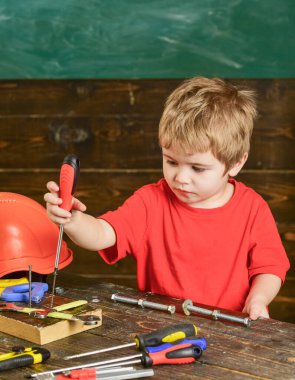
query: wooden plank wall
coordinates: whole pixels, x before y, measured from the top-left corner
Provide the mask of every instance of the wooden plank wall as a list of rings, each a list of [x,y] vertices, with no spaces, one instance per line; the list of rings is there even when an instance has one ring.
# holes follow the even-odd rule
[[[81,158],[81,173],[77,194],[86,204],[90,213],[96,215],[118,206],[137,188],[161,177],[161,157],[157,139],[157,129],[165,99],[182,80],[21,80],[15,81],[1,80],[0,88],[0,190],[23,194],[43,204],[43,197],[46,182],[51,179],[58,180],[60,166],[65,154],[76,153]],[[256,90],[258,94],[259,117],[254,132],[250,157],[239,178],[258,192],[267,200],[275,216],[281,236],[292,265],[285,284],[271,307],[272,317],[286,321],[295,322],[295,278],[294,274],[295,260],[295,162],[294,158],[295,136],[295,79],[267,80],[250,80],[231,80],[232,82],[246,85]],[[66,270],[81,276],[136,286],[134,262],[130,258],[111,266],[105,265],[98,255],[75,247],[69,242],[75,253],[75,260]]]

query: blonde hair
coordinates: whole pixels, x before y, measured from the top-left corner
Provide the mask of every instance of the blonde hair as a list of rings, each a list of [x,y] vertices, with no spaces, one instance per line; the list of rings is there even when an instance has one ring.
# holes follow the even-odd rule
[[[166,102],[159,126],[159,142],[162,147],[168,148],[176,146],[188,153],[204,152],[211,151],[213,155],[229,169],[242,158],[245,152],[249,153],[250,145],[250,140],[253,128],[253,121],[257,114],[256,108],[255,93],[249,90],[239,88],[218,78],[195,77],[185,81],[171,93]]]

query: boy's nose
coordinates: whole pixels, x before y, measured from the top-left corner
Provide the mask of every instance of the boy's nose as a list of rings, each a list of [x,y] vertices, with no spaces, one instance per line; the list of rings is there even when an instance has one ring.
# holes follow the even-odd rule
[[[175,179],[178,183],[183,184],[189,183],[189,176],[187,172],[185,171],[187,170],[178,170],[176,174]]]

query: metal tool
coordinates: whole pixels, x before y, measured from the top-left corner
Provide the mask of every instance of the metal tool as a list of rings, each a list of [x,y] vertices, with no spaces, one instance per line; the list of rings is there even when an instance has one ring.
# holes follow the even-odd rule
[[[24,307],[18,306],[13,303],[0,302],[0,311],[12,311],[24,313],[28,314],[33,317],[40,318],[50,317],[64,320],[77,321],[83,322],[83,324],[90,325],[97,324],[100,319],[99,317],[91,314],[86,314],[82,315],[65,313],[59,310],[67,310],[74,307],[80,306],[88,302],[84,300],[76,301],[58,306],[55,309],[56,311],[41,309]]]
[[[166,311],[167,311],[171,314],[174,314],[176,309],[174,305],[169,305],[152,302],[139,298],[139,299],[127,297],[123,295],[117,294],[112,294],[111,299],[117,302],[121,302],[140,306],[143,308],[149,308],[157,310]]]
[[[63,162],[60,172],[60,182],[59,180],[60,193],[59,195],[63,202],[60,206],[61,208],[71,212],[72,206],[72,199],[77,185],[80,169],[80,161],[75,155],[71,154],[66,156]],[[58,268],[59,264],[62,241],[63,235],[63,226],[61,223],[60,228],[59,235],[56,253],[54,269],[53,278],[52,291],[51,304],[51,308],[53,308],[54,300],[54,295],[56,283],[56,279],[58,272]]]
[[[6,354],[0,355],[0,371],[4,371],[25,366],[28,366],[32,364],[40,363],[50,358],[50,353],[47,349],[43,348],[35,347],[31,348],[17,347],[11,352]]]
[[[66,316],[66,318],[60,318],[63,319],[81,321],[86,325],[96,325],[100,321],[100,317],[90,314],[78,315],[80,314],[66,314],[61,312],[71,309],[87,304],[87,300],[78,300],[57,306],[53,309],[45,310],[35,310],[30,313],[30,315],[36,318],[43,319],[47,317],[52,317],[52,316],[56,318]]]
[[[85,368],[69,371],[64,372],[62,376],[58,375],[56,376],[53,374],[41,374],[36,376],[35,379],[40,380],[58,380],[62,377],[64,379],[74,379],[78,380],[87,379],[115,380],[119,380],[149,377],[154,375],[153,369],[136,369],[133,367],[127,367],[117,366],[119,367],[112,368],[100,369],[100,367],[94,368]]]
[[[192,300],[188,299],[183,302],[182,306],[183,310],[186,315],[190,315],[192,311],[193,312],[203,315],[212,317],[212,319],[217,320],[224,320],[237,323],[240,323],[247,327],[250,327],[251,325],[252,320],[248,317],[244,318],[236,316],[223,313],[218,310],[212,310],[200,307],[194,306]]]
[[[16,285],[8,286],[3,290],[1,296],[1,300],[5,301],[18,302],[25,302],[29,303],[29,308],[32,302],[37,303],[41,301],[44,296],[45,292],[48,291],[48,284],[40,282],[30,282],[28,283],[24,283]]]
[[[141,378],[150,377],[154,376],[154,370],[150,368],[149,369],[145,369],[129,371],[124,373],[125,372],[114,373],[114,372],[109,374],[99,375],[100,376],[95,379],[108,380],[121,380],[130,379]]]
[[[30,263],[29,268],[29,307],[31,307],[32,303],[32,266]],[[39,302],[39,298],[38,301],[36,302]],[[40,300],[41,302],[41,297]]]
[[[172,342],[191,336],[196,336],[198,330],[196,326],[192,324],[177,324],[145,334],[137,335],[134,337],[135,342],[125,344],[103,349],[88,352],[65,357],[64,359],[67,360],[75,358],[82,357],[105,352],[134,346],[140,349],[144,349],[148,346],[151,347],[158,346],[164,343]]]
[[[122,365],[126,364],[126,362],[135,359],[132,363],[141,363],[146,367],[150,367],[154,365],[165,364],[186,364],[195,362],[202,354],[202,349],[198,346],[194,346],[190,344],[180,344],[169,348],[160,352],[152,353],[145,353],[128,356],[123,357],[109,360],[91,363],[85,365],[81,364],[80,366],[71,367],[49,371],[41,373],[38,375],[45,374],[63,373],[77,369],[95,367],[100,367],[106,365],[111,365],[115,363]],[[31,374],[30,377],[36,377],[38,374]]]

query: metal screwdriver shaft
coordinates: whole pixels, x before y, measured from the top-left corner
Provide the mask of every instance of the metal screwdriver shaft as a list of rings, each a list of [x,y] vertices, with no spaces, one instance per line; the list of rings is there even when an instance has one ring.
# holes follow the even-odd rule
[[[53,282],[52,286],[51,303],[51,308],[53,308],[55,291],[57,274],[58,274],[58,269],[60,257],[61,247],[63,236],[63,226],[61,223],[59,230],[59,235],[56,253],[54,269]]]
[[[29,306],[31,309],[32,303],[32,266],[30,263],[29,268]]]

